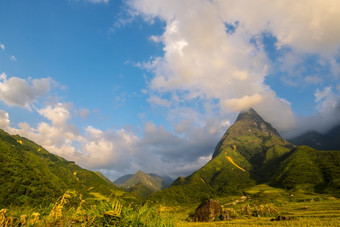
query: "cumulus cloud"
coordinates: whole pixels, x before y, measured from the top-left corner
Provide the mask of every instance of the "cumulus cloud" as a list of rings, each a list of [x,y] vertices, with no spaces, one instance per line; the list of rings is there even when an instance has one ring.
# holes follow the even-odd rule
[[[5,45],[1,43],[0,44],[0,49],[5,50]]]
[[[158,43],[162,41],[162,38],[159,36],[157,36],[153,35],[149,37],[150,40],[156,43]]]
[[[17,127],[10,126],[10,119],[8,113],[4,111],[0,111],[0,127],[12,134],[18,134],[34,141],[53,153],[62,156],[68,160],[72,160],[83,167],[87,168],[100,170],[107,174],[112,180],[124,174],[133,173],[140,170],[176,177],[180,175],[188,175],[205,164],[210,159],[214,148],[219,139],[230,122],[220,122],[221,119],[209,119],[206,125],[200,126],[195,125],[193,121],[180,122],[175,126],[176,132],[169,131],[162,126],[158,126],[150,122],[145,123],[142,135],[137,135],[136,132],[123,129],[110,129],[106,131],[101,130],[92,126],[86,126],[84,130],[80,130],[71,123],[72,119],[73,105],[65,103],[56,103],[37,110],[40,115],[47,120],[39,123],[34,127],[25,122],[19,123]]]
[[[322,83],[325,75],[315,72],[307,73],[300,67],[309,56],[315,56],[320,67],[330,67],[330,73],[326,75],[336,81],[340,67],[334,57],[339,53],[340,27],[336,24],[340,19],[340,2],[335,0],[325,1],[310,0],[294,1],[275,1],[261,0],[257,1],[205,0],[170,1],[164,0],[129,0],[128,4],[134,11],[129,19],[118,21],[116,27],[129,22],[139,14],[148,22],[158,18],[165,22],[164,34],[148,37],[152,42],[163,43],[164,56],[150,56],[150,61],[138,64],[151,72],[153,76],[145,93],[150,95],[148,102],[153,105],[157,105],[166,110],[166,117],[174,130],[146,121],[141,133],[125,129],[110,129],[105,131],[89,125],[82,129],[76,128],[72,123],[73,114],[86,117],[89,111],[73,110],[72,105],[64,103],[51,104],[36,110],[45,120],[34,127],[22,121],[16,128],[10,127],[10,119],[7,112],[0,110],[0,126],[10,132],[28,137],[52,152],[74,161],[86,168],[101,170],[113,179],[123,174],[132,173],[140,170],[175,176],[189,174],[205,164],[210,158],[216,144],[239,111],[253,106],[261,116],[283,132],[289,132],[293,129],[307,130],[316,127],[325,130],[339,121],[340,86],[325,86],[315,91],[316,114],[312,116],[298,119],[292,111],[289,100],[282,99],[265,82],[268,75],[277,65],[284,82],[298,86],[302,83],[313,85]],[[25,80],[15,77],[8,79],[4,73],[0,75],[0,98],[6,104],[29,108],[40,97],[50,91],[51,80],[47,78],[36,80]],[[263,34],[269,34],[276,39],[273,48],[279,53],[275,64],[269,59],[263,40]],[[108,0],[87,0],[94,3],[108,3]]]
[[[30,108],[35,101],[39,98],[49,93],[52,82],[52,79],[48,78],[36,79],[31,80],[31,79],[26,80],[21,78],[15,77],[10,77],[8,80],[5,73],[2,73],[0,77],[0,99],[8,105],[13,106],[18,106],[28,108]]]
[[[185,4],[181,1],[155,1],[130,1],[131,5],[138,11],[147,17],[158,17],[166,21],[167,25],[162,36],[162,41],[164,45],[164,57],[154,59],[144,66],[153,72],[155,76],[150,84],[150,88],[159,92],[181,91],[185,93],[185,100],[191,101],[197,98],[204,100],[219,99],[222,113],[228,113],[242,110],[256,105],[267,100],[268,105],[284,105],[288,102],[283,102],[263,83],[268,67],[268,61],[263,50],[256,47],[250,41],[259,30],[252,34],[240,24],[241,29],[237,28],[232,34],[227,34],[225,23],[235,21],[225,17],[229,10],[221,11],[220,6],[223,2],[213,1],[202,1],[198,2],[188,1]],[[279,113],[278,109],[271,109],[272,114]],[[294,118],[286,120],[293,122]],[[292,117],[289,113],[286,117]],[[190,13],[187,12],[190,7]]]
[[[340,112],[340,93],[333,90],[331,86],[327,87],[325,87],[323,91],[321,91],[317,89],[315,93],[315,99],[317,104],[318,113],[324,117],[325,118],[327,118],[328,124],[335,125],[340,123],[339,110]]]
[[[6,131],[7,131],[9,126],[10,120],[9,122],[9,117],[8,113],[2,110],[0,110],[0,128]]]
[[[150,83],[150,89],[160,94],[177,92],[188,102],[194,102],[198,99],[203,103],[218,99],[220,111],[217,115],[240,111],[253,106],[269,121],[283,133],[293,129],[296,124],[296,117],[291,109],[290,102],[279,97],[265,82],[265,77],[277,67],[287,75],[281,79],[292,85],[299,83],[316,84],[323,80],[322,75],[305,75],[295,70],[311,55],[317,55],[319,67],[325,67],[325,62],[333,62],[327,65],[334,71],[340,67],[334,59],[340,49],[340,27],[336,24],[340,19],[340,2],[335,0],[327,1],[271,1],[263,0],[252,2],[224,0],[202,1],[184,1],[176,0],[171,2],[164,0],[155,1],[151,0],[130,0],[129,4],[133,9],[147,20],[151,18],[159,18],[167,23],[162,36],[153,37],[155,41],[162,42],[164,46],[164,56],[154,58],[144,64],[145,68],[153,72],[154,76]],[[263,34],[269,34],[276,39],[274,48],[280,53],[278,60],[279,65],[274,65],[268,57],[263,42]],[[337,73],[331,75],[336,78]],[[294,77],[297,73],[301,74]]]
[[[331,86],[327,86],[322,89],[316,89],[314,94],[315,98],[316,108],[317,111],[313,114],[309,116],[299,116],[296,124],[292,131],[286,133],[285,136],[289,139],[302,134],[309,131],[317,131],[321,133],[325,133],[334,127],[340,124],[340,119],[339,115],[340,109],[340,89],[334,90]]]

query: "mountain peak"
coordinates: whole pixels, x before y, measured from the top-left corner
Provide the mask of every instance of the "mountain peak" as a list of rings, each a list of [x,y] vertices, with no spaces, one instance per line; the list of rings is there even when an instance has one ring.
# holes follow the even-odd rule
[[[275,128],[273,128],[271,124],[267,122],[252,108],[248,109],[250,110],[240,112],[236,120],[233,125],[229,127],[229,128],[215,149],[213,156],[213,158],[217,156],[224,148],[228,146],[231,147],[236,146],[241,149],[237,150],[243,154],[247,160],[251,160],[254,154],[250,154],[253,152],[257,153],[261,151],[264,147],[268,147],[272,144],[278,144],[284,147],[291,145],[288,142],[281,138],[279,134]],[[255,146],[250,146],[253,144]]]
[[[259,120],[264,121],[262,117],[252,108],[250,108],[246,111],[241,111],[238,116],[235,122],[239,121],[252,119],[253,120]]]
[[[147,175],[147,174],[140,170],[136,172],[135,175],[136,176],[140,175],[143,176]]]
[[[146,198],[151,194],[164,188],[166,188],[170,186],[173,181],[171,178],[167,177],[161,177],[156,174],[151,173],[147,174],[140,170],[133,174],[129,174],[121,177],[117,179],[114,183],[119,186],[142,197],[142,198]]]
[[[259,114],[252,108],[249,108],[249,109],[245,111],[245,110],[240,112],[236,120],[236,121],[241,120],[245,118],[256,118],[260,117],[261,118]]]
[[[280,136],[276,129],[272,127],[272,125],[264,120],[253,108],[248,109],[250,110],[240,112],[234,124],[241,124],[238,122],[242,122],[242,127],[251,133],[252,132],[252,128],[256,128],[262,132],[266,135],[274,135]],[[244,136],[245,135],[250,133],[244,132],[242,132]]]

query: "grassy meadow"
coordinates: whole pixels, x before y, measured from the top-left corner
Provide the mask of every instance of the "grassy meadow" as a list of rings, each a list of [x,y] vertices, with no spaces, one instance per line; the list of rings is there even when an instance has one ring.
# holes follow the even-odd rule
[[[229,216],[228,220],[221,221],[216,216],[216,221],[202,223],[192,222],[196,207],[200,204],[180,204],[169,206],[147,202],[139,204],[130,204],[120,200],[119,197],[104,197],[98,194],[92,198],[83,199],[82,195],[73,190],[68,191],[54,203],[45,208],[34,208],[12,207],[0,210],[0,226],[340,226],[340,199],[334,197],[330,195],[310,193],[302,190],[288,191],[281,189],[273,188],[266,185],[258,185],[251,188],[245,192],[247,196],[233,196],[216,198],[220,203]],[[291,220],[271,221],[278,218],[278,216],[291,218]]]

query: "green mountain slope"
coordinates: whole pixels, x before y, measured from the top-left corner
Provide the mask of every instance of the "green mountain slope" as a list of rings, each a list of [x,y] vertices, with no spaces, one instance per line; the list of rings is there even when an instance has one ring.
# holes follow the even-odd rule
[[[244,192],[246,188],[259,184],[265,183],[288,189],[307,184],[318,192],[339,190],[339,182],[340,162],[339,158],[340,152],[331,152],[317,151],[313,149],[305,147],[295,147],[281,137],[277,131],[268,123],[263,120],[252,108],[247,111],[241,112],[235,122],[226,132],[216,147],[212,159],[208,163],[188,177],[177,179],[170,188],[157,192],[150,197],[150,201],[155,201],[167,203],[182,203],[197,202],[207,198],[224,196],[230,194],[240,194]]]
[[[129,174],[119,178],[115,181],[114,182],[116,185],[121,187],[132,193],[141,197],[145,199],[146,198],[150,196],[151,194],[164,188],[168,186],[169,186],[169,184],[166,177],[165,181],[162,177],[160,177],[154,174],[147,174],[141,171],[139,171],[133,175]]]
[[[123,184],[125,182],[132,177],[133,177],[133,174],[129,174],[125,175],[121,177],[120,177],[113,182],[115,185],[119,186]]]
[[[165,201],[190,202],[199,201],[205,198],[220,196],[231,194],[240,194],[246,188],[256,185],[256,180],[261,179],[269,178],[270,174],[264,174],[261,178],[256,176],[258,171],[266,166],[266,170],[270,172],[272,164],[281,156],[290,151],[291,145],[279,136],[278,132],[268,123],[263,120],[252,108],[247,111],[240,113],[234,124],[228,129],[216,147],[211,161],[188,177],[177,179],[170,188],[154,194],[150,199],[156,201]]]
[[[179,203],[190,203],[200,201],[207,198],[232,194],[241,194],[244,189],[255,185],[255,181],[250,178],[250,172],[251,166],[247,160],[243,157],[234,149],[226,146],[219,154],[204,166],[186,178],[179,178],[174,182],[170,188],[157,192],[151,196],[150,200],[155,201],[167,202],[169,201]]]
[[[277,169],[273,181],[273,185],[289,189],[303,188],[305,190],[319,192],[340,192],[340,151],[319,151],[307,146],[299,146],[292,150],[280,164]]]
[[[115,185],[111,180],[104,176],[101,172],[97,171],[94,171],[95,175],[96,174],[106,182],[111,185],[115,186]]]
[[[213,158],[219,154],[222,151],[224,147],[231,147],[236,146],[239,153],[250,162],[253,167],[256,168],[271,160],[281,156],[285,153],[289,152],[292,146],[289,142],[280,137],[279,133],[268,123],[261,118],[254,109],[251,108],[247,111],[240,113],[235,122],[226,132],[216,147],[213,156]]]
[[[87,197],[94,197],[99,194],[107,196],[111,194],[115,194],[130,199],[135,200],[132,196],[118,188],[93,172],[84,169],[72,162],[50,153],[40,146],[25,138],[18,136],[11,136],[2,130],[0,132],[0,208],[12,205],[20,206],[24,205],[37,206],[46,206],[53,202],[66,191],[71,188],[78,191]]]
[[[259,183],[267,183],[272,175],[276,167],[280,157],[289,152],[294,147],[292,145],[281,137],[275,128],[274,128],[267,122],[262,119],[262,117],[253,109],[251,108],[247,111],[241,112],[232,126],[231,125],[216,147],[213,156],[214,157],[222,151],[226,147],[236,147],[238,153],[244,157],[251,165],[251,177]]]

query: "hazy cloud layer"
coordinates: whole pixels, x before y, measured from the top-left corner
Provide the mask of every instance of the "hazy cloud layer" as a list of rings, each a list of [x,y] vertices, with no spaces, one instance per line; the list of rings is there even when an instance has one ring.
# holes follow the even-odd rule
[[[4,111],[0,111],[0,127],[12,134],[17,134],[29,138],[42,146],[52,153],[62,156],[68,160],[72,160],[86,168],[95,169],[100,169],[113,179],[117,178],[123,174],[133,173],[139,170],[150,172],[154,172],[175,177],[179,175],[187,175],[204,165],[211,157],[212,152],[218,140],[216,139],[222,135],[225,125],[208,124],[203,127],[198,127],[189,122],[186,124],[180,124],[180,135],[174,133],[166,130],[161,126],[157,126],[153,123],[147,122],[144,127],[144,135],[141,137],[137,136],[135,132],[128,131],[124,129],[103,131],[92,126],[87,126],[82,133],[75,126],[70,123],[72,109],[72,105],[63,103],[58,103],[38,110],[38,113],[49,121],[39,123],[35,129],[26,122],[18,123],[18,127],[11,127],[8,113]]]

